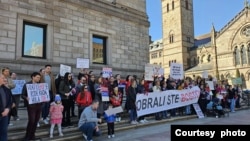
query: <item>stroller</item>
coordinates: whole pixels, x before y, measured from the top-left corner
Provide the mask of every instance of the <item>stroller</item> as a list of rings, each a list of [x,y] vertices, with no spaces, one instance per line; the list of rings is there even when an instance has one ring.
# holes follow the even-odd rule
[[[223,116],[224,118],[225,114],[225,113],[222,106],[221,107],[220,100],[218,98],[214,98],[214,99],[210,101],[207,105],[206,110],[206,115],[208,116],[217,117],[215,118],[221,117]]]

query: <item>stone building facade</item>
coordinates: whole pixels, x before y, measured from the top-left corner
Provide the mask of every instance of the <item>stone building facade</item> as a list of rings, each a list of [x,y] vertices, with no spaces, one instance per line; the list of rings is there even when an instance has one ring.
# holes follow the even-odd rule
[[[165,75],[169,76],[169,69],[172,62],[181,63],[183,64],[185,71],[185,75],[194,78],[202,75],[202,72],[206,70],[212,77],[222,80],[227,78],[230,82],[232,78],[238,77],[235,72],[240,71],[240,76],[243,82],[242,85],[243,88],[250,88],[250,14],[250,6],[247,0],[245,0],[245,5],[241,11],[221,29],[217,31],[212,24],[211,27],[211,32],[194,38],[193,6],[193,0],[162,0],[162,12],[163,36],[162,40],[163,48],[163,67],[165,70]]]
[[[76,69],[76,58],[90,58],[90,68],[94,73],[99,74],[103,67],[112,67],[114,73],[120,73],[124,75],[131,74],[140,74],[144,72],[144,65],[149,62],[148,54],[149,35],[148,31],[149,23],[146,11],[146,0],[55,0],[0,0],[0,67],[8,67],[13,71],[24,76],[34,71],[38,71],[46,64],[52,64],[54,73],[59,73],[59,68],[60,64],[72,66],[73,72],[78,73],[79,69]],[[101,44],[101,53],[95,53],[94,47],[96,43]],[[103,54],[98,56],[100,59],[96,58],[96,54]]]
[[[148,63],[158,65],[162,66],[163,60],[163,49],[162,40],[157,40],[155,41],[149,45],[150,49],[149,47],[149,54],[150,62]]]

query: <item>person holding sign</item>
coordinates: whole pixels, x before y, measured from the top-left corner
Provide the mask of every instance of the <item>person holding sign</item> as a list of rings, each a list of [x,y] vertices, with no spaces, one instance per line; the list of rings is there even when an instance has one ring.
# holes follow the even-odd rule
[[[28,97],[28,93],[26,85],[29,84],[35,84],[40,82],[41,76],[39,72],[33,72],[31,76],[31,81],[28,82],[23,86],[22,93],[21,97],[23,98],[26,105],[27,105],[28,119],[28,123],[26,128],[26,132],[24,140],[26,141],[31,140],[36,140],[39,139],[35,137],[35,134],[37,126],[40,116],[42,107],[42,103],[29,104],[29,99],[30,101],[31,97]]]
[[[115,137],[114,132],[115,132],[114,129],[114,124],[116,123],[114,123],[116,119],[116,115],[115,114],[109,115],[108,116],[105,112],[104,115],[104,117],[107,123],[108,131],[108,138],[112,138],[110,137],[114,138]],[[109,104],[108,110],[112,109],[113,107],[113,105],[111,104]]]

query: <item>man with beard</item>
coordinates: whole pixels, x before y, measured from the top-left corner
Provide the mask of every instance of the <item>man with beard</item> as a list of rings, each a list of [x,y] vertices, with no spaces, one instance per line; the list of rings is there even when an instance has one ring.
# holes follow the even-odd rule
[[[99,101],[98,100],[94,100],[91,105],[84,109],[84,110],[81,115],[79,120],[78,125],[79,130],[80,130],[84,133],[83,135],[85,139],[85,140],[89,141],[93,141],[92,138],[93,135],[98,136],[102,135],[101,134],[100,130],[98,126],[97,122],[100,122],[101,124],[101,119],[98,119],[97,116],[97,109],[99,105]]]

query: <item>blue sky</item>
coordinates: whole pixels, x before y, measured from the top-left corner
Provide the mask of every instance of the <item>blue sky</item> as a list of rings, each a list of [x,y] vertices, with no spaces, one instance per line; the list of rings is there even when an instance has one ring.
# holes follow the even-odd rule
[[[25,48],[24,52],[25,51],[29,50],[32,46],[32,43],[35,42],[37,43],[35,44],[43,44],[43,28],[33,26],[27,25],[25,25],[25,38],[26,36],[24,43],[25,47],[24,50]]]
[[[195,36],[201,35],[210,32],[212,24],[214,24],[215,28],[217,31],[221,29],[224,26],[240,12],[244,7],[244,1],[246,0],[193,0],[194,6],[194,28]],[[147,15],[148,13],[150,23],[149,34],[151,35],[152,41],[157,40],[162,38],[162,29],[161,4],[161,0],[146,0],[147,6],[146,5],[147,11]]]

